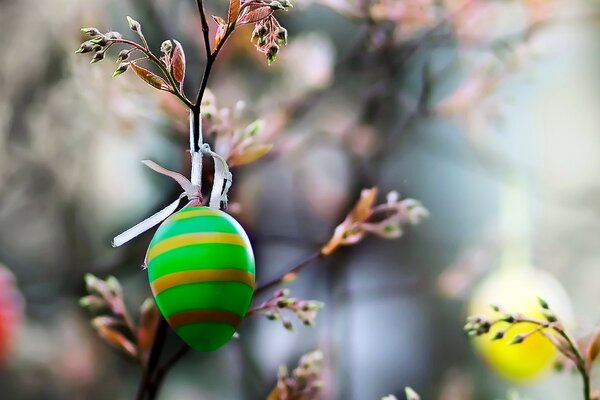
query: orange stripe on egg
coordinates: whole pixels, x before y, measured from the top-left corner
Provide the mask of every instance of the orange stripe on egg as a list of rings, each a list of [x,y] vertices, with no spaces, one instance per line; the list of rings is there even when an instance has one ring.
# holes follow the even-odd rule
[[[176,272],[161,277],[151,282],[152,290],[155,296],[171,288],[187,284],[209,282],[237,282],[245,284],[253,289],[255,282],[255,277],[252,273],[239,269],[203,269],[201,270],[195,270]]]
[[[224,213],[219,211],[207,208],[200,209],[193,209],[189,211],[185,211],[178,213],[172,215],[169,219],[170,222],[183,220],[198,217],[206,216],[210,216],[223,217]]]
[[[202,233],[197,233],[185,234],[166,239],[157,243],[148,250],[147,259],[147,263],[162,254],[175,249],[187,246],[202,244],[227,244],[241,246],[246,246],[246,243],[242,237],[237,234],[213,232],[204,232]]]

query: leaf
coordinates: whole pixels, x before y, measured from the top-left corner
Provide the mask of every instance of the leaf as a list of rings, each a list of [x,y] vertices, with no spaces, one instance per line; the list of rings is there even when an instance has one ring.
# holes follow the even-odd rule
[[[596,332],[592,338],[588,346],[586,354],[587,361],[591,364],[592,363],[597,359],[599,354],[600,354],[600,329],[596,331]]]
[[[141,27],[139,22],[135,20],[129,16],[126,16],[130,29],[136,32],[139,32]]]
[[[405,391],[407,399],[408,400],[421,400],[421,397],[411,388],[406,386]]]
[[[260,144],[249,147],[238,153],[233,154],[228,160],[230,167],[244,165],[249,164],[258,160],[263,157],[270,152],[273,147],[273,144]]]
[[[148,352],[152,345],[159,319],[159,313],[153,299],[147,298],[141,306],[140,314],[141,314],[137,335],[139,349],[142,354],[146,354]]]
[[[273,9],[269,6],[262,6],[248,12],[243,15],[238,21],[239,24],[249,24],[257,22],[266,18],[273,14]]]
[[[186,60],[184,51],[182,46],[180,42],[173,40],[175,45],[170,62],[173,75],[176,81],[180,83],[180,91],[183,91],[183,85],[185,76],[186,68]]]
[[[98,330],[99,329],[105,327],[109,327],[119,325],[123,324],[122,323],[121,321],[113,317],[109,316],[100,316],[92,319],[91,323],[94,328]]]
[[[376,188],[362,190],[360,199],[355,206],[351,213],[351,215],[354,221],[364,221],[368,218],[371,213],[377,195],[378,189]]]
[[[213,18],[217,24],[218,25],[214,40],[213,50],[216,50],[219,46],[227,31],[228,27],[227,22],[222,18],[218,16],[213,16]]]
[[[228,24],[230,25],[235,24],[240,12],[241,3],[240,0],[230,0],[229,4],[228,15]]]
[[[106,342],[112,346],[122,351],[127,355],[135,359],[137,358],[138,351],[135,345],[121,333],[107,326],[102,325],[97,327],[96,329],[100,337]]]
[[[131,67],[132,69],[138,77],[151,86],[157,89],[167,91],[171,91],[170,87],[165,80],[152,72],[134,63],[131,63]]]

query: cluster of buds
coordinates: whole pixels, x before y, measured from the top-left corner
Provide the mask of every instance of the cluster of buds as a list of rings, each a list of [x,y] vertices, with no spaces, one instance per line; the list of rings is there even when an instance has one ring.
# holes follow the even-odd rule
[[[319,351],[314,351],[301,357],[297,367],[290,374],[286,366],[281,366],[278,373],[278,377],[276,386],[269,395],[267,400],[315,400],[322,399],[323,377],[322,379],[323,367],[323,354]]]
[[[104,60],[106,51],[117,41],[122,39],[122,35],[117,32],[112,32],[102,33],[96,28],[90,27],[92,28],[82,28],[81,31],[89,37],[91,38],[84,42],[75,53],[77,54],[94,53],[90,62],[92,64]]]
[[[80,299],[80,305],[90,311],[95,316],[91,321],[92,326],[103,340],[126,356],[138,362],[143,365],[148,356],[153,341],[154,335],[159,319],[158,311],[152,299],[147,299],[142,305],[140,311],[140,320],[138,326],[134,323],[124,303],[122,287],[117,279],[112,276],[102,280],[88,273],[85,278],[88,295]]]
[[[204,131],[207,136],[213,138],[215,150],[226,159],[229,167],[236,167],[249,164],[258,160],[267,155],[273,148],[272,143],[267,143],[264,136],[265,122],[261,119],[255,120],[249,123],[244,115],[245,103],[239,101],[234,108],[220,106],[212,92],[207,89],[202,103],[201,110],[204,123]]]
[[[430,214],[418,201],[411,199],[400,199],[397,192],[390,192],[387,197],[387,202],[380,205],[374,205],[378,192],[377,188],[363,190],[360,198],[352,210],[345,219],[336,229],[332,238],[321,250],[321,254],[328,255],[342,245],[353,245],[360,241],[369,233],[373,234],[386,239],[393,239],[398,238],[403,234],[402,226],[407,224],[414,225],[419,223]]]
[[[285,329],[292,331],[293,327],[292,323],[284,317],[282,311],[286,310],[295,315],[305,326],[314,326],[318,311],[323,308],[324,303],[316,301],[298,299],[290,297],[290,293],[289,289],[278,289],[270,299],[266,301],[257,308],[250,310],[250,314],[260,314],[266,316],[267,319],[281,321]]]
[[[490,307],[494,312],[499,314],[499,317],[493,320],[484,315],[471,316],[467,318],[467,322],[464,328],[465,332],[470,336],[481,336],[489,333],[492,327],[499,323],[508,323],[508,328],[497,330],[491,339],[494,340],[500,340],[504,338],[508,330],[514,325],[524,323],[532,324],[536,327],[532,331],[525,334],[517,334],[510,340],[509,344],[520,344],[536,332],[543,332],[544,329],[553,329],[555,328],[562,329],[554,312],[550,309],[548,303],[544,300],[538,297],[538,301],[541,307],[544,320],[539,320],[522,315],[518,313],[508,313],[500,305],[491,305]]]
[[[271,14],[268,17],[256,22],[251,39],[258,51],[266,55],[267,61],[269,65],[275,61],[279,52],[281,46],[287,45],[288,39],[288,34],[286,29],[282,27],[278,20]],[[269,3],[269,7],[274,10],[285,10],[293,6],[286,0],[279,1],[273,1]]]

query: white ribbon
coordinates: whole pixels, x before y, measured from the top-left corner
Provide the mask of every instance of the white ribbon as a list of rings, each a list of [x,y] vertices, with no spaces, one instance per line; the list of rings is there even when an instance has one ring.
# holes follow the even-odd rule
[[[213,186],[209,203],[209,207],[216,209],[221,209],[221,201],[227,206],[227,195],[232,183],[232,175],[224,158],[212,151],[209,145],[202,142],[202,134],[200,133],[199,145],[200,151],[194,152],[193,116],[190,112],[190,151],[192,159],[191,181],[181,174],[177,172],[171,171],[147,159],[141,162],[153,170],[161,174],[172,178],[180,185],[183,191],[177,200],[158,212],[117,236],[112,241],[112,247],[118,247],[138,236],[162,222],[177,210],[180,202],[184,197],[188,198],[189,202],[184,208],[195,203],[200,205],[202,201],[201,188],[202,156],[207,155],[213,157],[214,161],[215,169]]]
[[[225,159],[215,152],[212,151],[209,145],[205,143],[201,147],[202,154],[213,156],[214,164],[214,178],[209,207],[219,209],[222,201],[225,207],[227,206],[228,196],[228,192],[232,183],[232,175]]]

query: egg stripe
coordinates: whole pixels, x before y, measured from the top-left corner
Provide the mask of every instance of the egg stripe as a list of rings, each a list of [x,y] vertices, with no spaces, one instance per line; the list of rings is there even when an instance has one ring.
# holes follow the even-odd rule
[[[254,275],[246,271],[238,269],[205,269],[201,270],[193,270],[174,273],[160,277],[151,283],[152,290],[155,296],[171,288],[187,284],[211,282],[238,282],[243,283],[252,288],[254,288],[255,279]]]
[[[169,317],[168,321],[171,327],[176,330],[185,325],[196,323],[221,323],[229,325],[236,328],[242,323],[242,317],[231,312],[220,310],[192,310],[175,314]]]
[[[248,248],[226,244],[206,244],[202,245],[185,247],[172,250],[147,263],[148,267],[148,275],[150,282],[154,280],[171,273],[180,272],[198,269],[225,269],[234,268],[244,270],[255,274],[255,264],[253,255]],[[203,260],[210,260],[210,263],[204,263]]]
[[[185,209],[178,213],[172,215],[168,220],[169,222],[183,220],[191,218],[208,216],[223,217],[223,213],[218,211],[207,208],[196,208],[187,210]]]
[[[180,235],[165,239],[157,243],[148,250],[147,261],[148,262],[162,254],[178,248],[202,244],[213,244],[211,243],[245,246],[246,242],[238,234],[211,232],[205,232],[203,233],[193,233]]]

